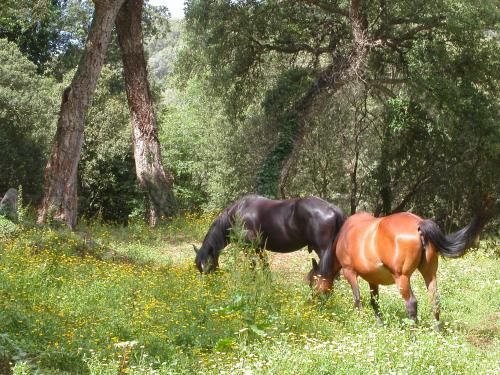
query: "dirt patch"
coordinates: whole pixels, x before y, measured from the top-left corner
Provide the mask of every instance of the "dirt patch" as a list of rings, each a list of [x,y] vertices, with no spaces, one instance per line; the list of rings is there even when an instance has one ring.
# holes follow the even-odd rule
[[[270,264],[272,269],[277,271],[292,272],[308,272],[312,266],[311,265],[311,258],[315,257],[317,260],[317,256],[314,254],[310,254],[305,250],[301,250],[296,252],[288,253],[275,253],[267,252],[269,259]]]
[[[313,253],[310,254],[306,249],[290,253],[277,253],[267,252],[270,266],[273,273],[279,273],[282,278],[290,282],[295,283],[298,281],[305,281],[305,277],[312,267],[311,262],[311,258],[315,257],[317,260],[317,256]]]
[[[12,373],[11,368],[11,362],[7,359],[0,359],[0,375],[9,375]]]
[[[174,243],[168,243],[162,244],[161,250],[159,248],[159,253],[168,257],[171,258],[174,263],[183,262],[190,258],[194,259],[195,255],[191,242],[176,242]]]
[[[318,258],[314,253],[309,254],[309,253],[306,249],[290,253],[279,253],[267,252],[267,254],[272,271],[278,271],[299,273],[308,272],[311,267],[311,258],[313,257]],[[168,256],[175,262],[184,261],[189,258],[194,258],[195,254],[193,250],[192,243],[199,247],[202,245],[200,243],[192,242],[167,242],[161,245],[160,254]],[[225,249],[221,251],[221,266],[223,267]]]
[[[496,340],[500,337],[500,330],[499,326],[500,318],[500,311],[494,314],[489,316],[481,322],[481,324],[473,328],[469,334],[467,338],[470,343],[477,347],[483,348],[484,349],[494,345]]]

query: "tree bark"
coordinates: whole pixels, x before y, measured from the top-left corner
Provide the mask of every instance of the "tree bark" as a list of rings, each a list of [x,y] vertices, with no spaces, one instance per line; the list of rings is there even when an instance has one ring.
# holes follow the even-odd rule
[[[144,54],[141,20],[143,8],[143,0],[127,0],[119,11],[116,21],[119,45],[121,50],[126,84],[127,96],[130,110],[136,171],[138,180],[150,203],[149,212],[149,222],[151,226],[155,226],[158,216],[168,217],[175,213],[175,206],[172,191],[172,178],[164,171],[160,150],[160,144],[158,138],[158,131],[147,74],[146,62]]]
[[[381,152],[380,161],[377,170],[376,180],[378,185],[380,201],[375,209],[374,215],[375,217],[384,216],[390,214],[391,210],[393,197],[391,183],[391,175],[389,170],[390,158],[390,154],[389,156],[391,146],[390,141],[390,130],[388,126],[384,130],[383,138],[381,148]]]
[[[116,16],[124,0],[110,0],[106,1],[95,1],[94,16],[84,51],[77,70],[70,85],[64,90],[55,137],[53,143],[51,153],[44,174],[44,196],[37,222],[44,223],[50,217],[56,220],[65,222],[72,230],[76,224],[77,218],[77,169],[80,157],[83,140],[84,124],[84,117],[98,80]]]
[[[358,135],[356,135],[355,140],[355,157],[353,169],[350,173],[350,209],[351,215],[355,214],[357,209],[358,184],[357,177],[358,166],[359,156],[359,152]]]

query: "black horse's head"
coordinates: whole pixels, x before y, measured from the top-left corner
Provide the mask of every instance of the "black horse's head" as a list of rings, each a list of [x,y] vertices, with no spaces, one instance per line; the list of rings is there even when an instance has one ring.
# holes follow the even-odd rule
[[[213,249],[212,249],[204,244],[201,249],[197,249],[196,245],[192,245],[196,254],[195,260],[195,264],[200,273],[210,273],[216,270],[218,266],[218,260],[214,253]]]
[[[201,248],[199,250],[193,245],[196,254],[195,263],[198,270],[202,273],[210,273],[214,271],[218,268],[218,260],[220,252],[227,244],[227,239],[228,231],[231,225],[228,213],[228,209],[225,209],[214,221],[211,225],[203,241]]]

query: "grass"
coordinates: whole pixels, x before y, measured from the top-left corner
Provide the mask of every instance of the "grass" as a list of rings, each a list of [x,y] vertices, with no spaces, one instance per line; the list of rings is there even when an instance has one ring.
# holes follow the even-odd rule
[[[386,325],[377,326],[369,304],[368,285],[361,281],[362,297],[365,307],[360,313],[354,309],[350,288],[344,280],[339,280],[331,297],[323,301],[314,300],[303,278],[310,265],[310,255],[305,251],[284,255],[270,254],[271,273],[259,270],[252,272],[236,247],[225,250],[221,260],[222,270],[216,274],[203,277],[194,270],[191,243],[199,244],[213,217],[206,215],[180,218],[156,229],[137,224],[126,228],[92,223],[82,224],[76,234],[63,229],[37,228],[25,229],[15,237],[0,241],[0,371],[22,374],[120,374],[182,374],[205,373],[221,374],[360,373],[406,374],[435,373],[500,373],[499,332],[500,271],[498,257],[499,243],[483,241],[479,249],[458,260],[441,260],[438,277],[444,332],[434,332],[431,310],[421,276],[415,273],[412,282],[419,304],[419,324],[415,329],[407,323],[404,305],[394,286],[381,288],[381,307]]]

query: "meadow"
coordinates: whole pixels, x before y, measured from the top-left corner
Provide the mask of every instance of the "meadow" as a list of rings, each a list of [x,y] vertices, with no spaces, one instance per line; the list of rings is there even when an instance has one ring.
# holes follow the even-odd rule
[[[438,280],[441,299],[443,330],[437,333],[433,328],[433,317],[422,278],[417,272],[411,280],[419,303],[419,324],[414,327],[407,319],[404,304],[394,286],[381,287],[380,303],[385,325],[377,326],[370,306],[368,284],[361,281],[362,298],[365,308],[359,312],[354,308],[350,288],[344,279],[337,280],[332,296],[324,299],[314,298],[303,278],[310,267],[310,254],[304,250],[291,254],[269,254],[270,272],[258,267],[252,271],[239,246],[232,246],[223,252],[220,271],[212,275],[200,275],[194,268],[192,243],[199,245],[213,217],[213,215],[185,215],[153,229],[141,224],[132,224],[127,227],[82,222],[75,233],[56,227],[17,228],[17,232],[0,238],[0,373],[29,374],[340,374],[498,374],[500,370],[499,340],[500,292],[499,241],[485,238],[463,258],[456,260],[440,259]]]

